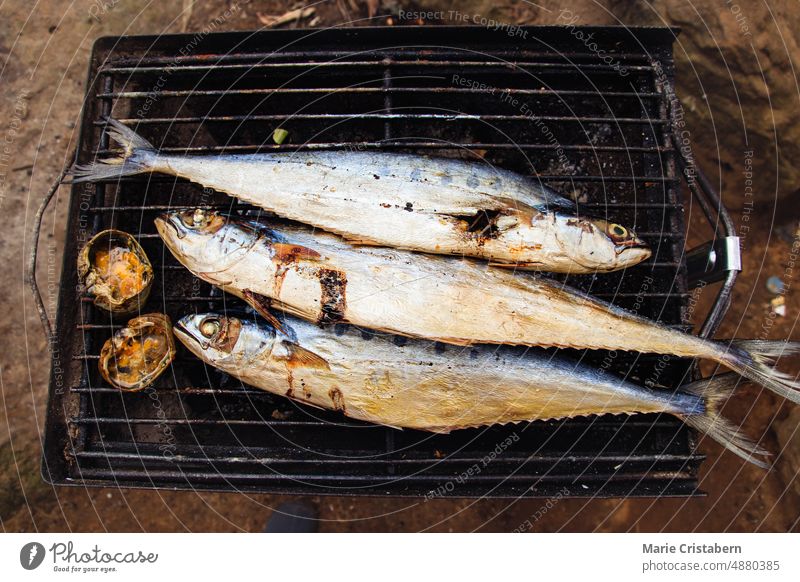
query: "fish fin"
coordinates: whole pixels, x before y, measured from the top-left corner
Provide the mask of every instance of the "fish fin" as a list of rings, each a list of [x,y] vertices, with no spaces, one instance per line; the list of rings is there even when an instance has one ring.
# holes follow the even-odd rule
[[[315,250],[300,245],[285,243],[274,243],[271,245],[275,252],[275,256],[280,260],[289,262],[302,259],[311,260],[317,260],[321,258],[321,255]]]
[[[525,201],[504,196],[494,196],[493,200],[497,201],[496,207],[489,210],[507,210],[515,212],[531,213],[532,212],[539,212],[542,207],[546,207],[549,203],[544,200],[537,204],[533,205]]]
[[[269,297],[253,292],[246,288],[242,293],[245,299],[255,311],[270,323],[275,329],[284,334],[287,333],[282,322],[270,311],[272,305],[272,301]]]
[[[721,415],[720,410],[722,405],[741,379],[735,374],[720,374],[682,386],[681,389],[704,399],[705,409],[703,414],[680,416],[688,425],[713,439],[730,451],[747,461],[763,469],[768,469],[772,466],[767,460],[763,460],[757,457],[768,457],[770,453],[758,446],[737,427]]]
[[[155,150],[154,146],[144,138],[122,123],[112,118],[106,117],[105,119],[111,129],[107,129],[109,136],[123,146],[126,152],[126,156],[130,156],[135,149],[142,149]]]
[[[550,188],[540,184],[536,186],[539,191],[540,200],[524,200],[503,196],[495,196],[494,198],[501,201],[507,208],[517,211],[530,213],[532,211],[539,213],[542,212],[546,213],[560,210],[564,210],[573,212],[577,210],[577,205],[575,201],[565,198]]]
[[[151,170],[152,158],[157,154],[154,146],[148,141],[120,122],[110,118],[106,118],[108,125],[106,130],[111,138],[118,142],[124,149],[123,156],[108,158],[83,165],[75,165],[71,171],[71,178],[67,183],[76,183],[115,179],[147,172]]]
[[[800,381],[785,373],[771,367],[779,357],[800,352],[800,342],[757,340],[733,340],[728,343],[719,342],[719,348],[723,352],[720,357],[720,361],[737,373],[746,378],[767,388],[777,394],[795,403],[800,404]]]
[[[325,359],[313,352],[293,342],[282,340],[282,346],[286,349],[287,355],[286,354],[287,365],[291,367],[304,367],[309,368],[330,370],[330,365]]]
[[[800,353],[800,342],[768,340],[737,340],[730,340],[733,345],[740,349],[750,352],[757,361],[767,364],[773,364],[779,357]]]

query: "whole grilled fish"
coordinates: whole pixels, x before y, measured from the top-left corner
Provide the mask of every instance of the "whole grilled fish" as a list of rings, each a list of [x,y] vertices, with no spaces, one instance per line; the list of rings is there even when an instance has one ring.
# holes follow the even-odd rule
[[[316,323],[345,323],[398,334],[463,345],[482,343],[637,351],[713,360],[793,401],[800,402],[800,383],[767,365],[777,357],[800,350],[799,343],[737,340],[729,345],[680,332],[542,278],[492,268],[472,260],[441,257],[375,247],[354,247],[335,236],[299,227],[280,226],[280,232],[257,223],[230,220],[218,213],[200,210],[170,213],[156,219],[157,231],[175,257],[196,276],[242,298],[267,317],[271,306]]]
[[[174,328],[177,336],[198,358],[253,386],[312,405],[341,412],[352,418],[399,428],[411,428],[443,433],[459,428],[600,414],[627,414],[661,412],[677,416],[750,462],[766,466],[752,455],[766,455],[718,413],[720,403],[737,379],[733,373],[690,384],[675,392],[652,391],[573,362],[504,347],[486,347],[437,349],[432,342],[416,340],[395,343],[391,336],[367,335],[352,329],[325,330],[304,321],[283,322],[283,331],[250,321],[211,313],[184,316]]]
[[[364,245],[379,245],[431,253],[478,257],[497,265],[532,270],[579,273],[612,271],[634,265],[650,257],[649,247],[628,228],[602,219],[578,217],[575,204],[535,181],[509,171],[457,160],[375,152],[306,152],[210,156],[174,156],[158,153],[152,145],[121,123],[110,119],[110,135],[125,147],[125,155],[74,169],[73,182],[110,179],[141,173],[155,172],[178,176],[239,198],[283,217],[305,223],[342,235],[349,241]]]

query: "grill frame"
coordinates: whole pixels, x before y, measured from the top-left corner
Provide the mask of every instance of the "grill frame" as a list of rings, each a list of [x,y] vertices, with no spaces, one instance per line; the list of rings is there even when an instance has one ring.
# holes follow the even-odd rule
[[[668,453],[599,456],[595,454],[531,455],[511,447],[476,475],[463,476],[470,467],[480,465],[491,446],[509,434],[509,428],[497,427],[434,438],[450,444],[442,458],[394,452],[412,431],[402,436],[392,429],[374,428],[385,432],[384,450],[375,458],[338,460],[315,456],[280,455],[286,451],[251,448],[250,460],[245,449],[223,451],[213,444],[196,451],[182,443],[184,454],[175,466],[135,440],[110,452],[96,435],[114,418],[97,414],[95,402],[118,391],[91,385],[91,358],[82,356],[86,335],[96,329],[108,335],[105,324],[81,323],[94,309],[87,298],[78,296],[74,260],[86,236],[107,226],[108,214],[154,210],[153,206],[107,204],[106,185],[76,184],[72,188],[57,319],[57,329],[42,469],[44,479],[52,484],[308,494],[429,496],[488,497],[549,497],[556,493],[568,496],[684,496],[697,494],[697,471],[704,456],[695,452],[692,432],[673,419],[643,415],[624,420],[609,417],[525,425],[520,434],[533,426],[543,434],[550,430],[560,441],[580,440],[581,430],[613,438],[646,439],[651,429],[676,435]],[[114,54],[117,63],[138,65],[135,55],[147,48],[160,54],[152,61],[162,65],[211,59],[207,54],[173,58],[193,35],[177,35],[168,37],[132,37],[99,39],[93,49],[77,159],[83,163],[109,151],[106,133],[96,138],[100,115],[110,114],[115,95],[113,83],[100,73],[109,54]],[[493,56],[519,56],[522,52],[496,48],[513,44],[501,35],[475,27],[405,27],[396,29],[366,28],[311,32],[314,47],[306,51],[283,52],[279,59],[331,56],[318,52],[322,45],[339,42],[359,46],[430,45],[432,39],[467,52],[478,46]],[[676,157],[671,130],[675,113],[665,97],[663,84],[654,83],[653,89],[643,95],[659,104],[661,141],[623,150],[640,154],[648,176],[600,176],[604,182],[648,182],[645,192],[665,186],[673,207],[682,210]],[[622,62],[646,57],[660,61],[669,84],[674,74],[670,44],[677,33],[676,29],[588,27],[611,48],[635,44],[648,48],[642,53],[615,52]],[[267,57],[270,48],[308,43],[308,31],[271,31],[252,34],[238,33],[209,34],[203,47],[259,46],[259,50],[225,57],[225,62]],[[673,270],[677,280],[681,317],[685,321],[688,296],[681,211],[670,214],[669,232],[672,260],[655,268]],[[573,45],[564,28],[528,27],[523,30],[544,45]],[[391,71],[398,63],[375,60],[371,65],[386,66],[383,85],[375,92],[384,96],[384,105],[392,107]],[[313,425],[297,421],[279,421],[284,429],[294,424],[325,432],[340,430],[341,419],[328,415],[335,428],[325,422]],[[241,398],[242,389],[216,386],[195,397]],[[364,147],[408,147],[408,142],[385,143],[391,136],[390,118],[383,117],[384,136]],[[633,202],[611,203],[581,204],[595,211],[612,205],[611,215]],[[81,220],[83,203],[94,207],[91,223]],[[107,469],[90,464],[122,459],[122,465]],[[555,58],[553,53],[533,51],[526,58]],[[249,392],[246,398],[279,399],[260,392]],[[324,148],[352,147],[352,142],[325,143]],[[560,54],[571,60],[587,56],[567,50]],[[597,180],[598,176],[576,176],[572,183]],[[468,149],[482,149],[483,143],[458,143]],[[442,144],[414,144],[419,149],[442,148]],[[151,187],[172,179],[147,178]],[[208,464],[208,451],[225,455]],[[655,165],[664,166],[667,176],[654,175]],[[426,472],[408,473],[405,468],[419,465]],[[321,474],[312,473],[318,465],[331,467]],[[118,424],[137,425],[128,418],[120,418]],[[202,419],[192,419],[185,424],[202,426]],[[635,208],[646,211],[647,203],[636,202]],[[359,465],[369,466],[374,473],[361,472]],[[271,473],[257,472],[264,467],[277,469]],[[691,373],[689,363],[682,363],[684,373]],[[142,471],[129,468],[141,460]],[[302,467],[307,472],[289,473],[295,467]],[[246,205],[236,204],[238,211],[248,210]],[[147,232],[139,241],[153,238]],[[553,176],[538,174],[545,181]],[[179,355],[178,366],[186,361]]]

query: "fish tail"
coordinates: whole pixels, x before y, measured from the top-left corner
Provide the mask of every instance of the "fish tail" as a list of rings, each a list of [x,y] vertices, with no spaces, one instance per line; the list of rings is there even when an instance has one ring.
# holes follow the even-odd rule
[[[700,414],[680,415],[688,425],[713,439],[730,451],[749,462],[763,469],[769,469],[771,465],[769,461],[758,457],[768,457],[769,453],[760,447],[742,432],[732,423],[721,415],[720,408],[741,379],[735,374],[721,374],[682,386],[682,390],[703,398],[705,405],[705,411]]]
[[[108,125],[107,130],[110,137],[124,147],[123,156],[109,158],[82,165],[75,165],[71,172],[71,183],[75,183],[114,179],[147,172],[152,170],[153,160],[157,154],[156,150],[152,144],[119,121],[110,118],[106,118]]]
[[[800,352],[800,342],[765,340],[733,340],[728,343],[721,344],[720,349],[724,351],[720,358],[721,362],[742,376],[754,382],[795,403],[800,403],[800,382],[788,374],[776,370],[773,366],[781,356],[793,354]]]

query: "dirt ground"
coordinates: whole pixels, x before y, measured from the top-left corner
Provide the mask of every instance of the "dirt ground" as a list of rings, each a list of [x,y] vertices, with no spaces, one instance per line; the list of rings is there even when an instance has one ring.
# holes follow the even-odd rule
[[[74,145],[90,49],[94,39],[104,35],[173,33],[200,29],[230,4],[216,0],[192,7],[191,2],[158,3],[109,0],[35,3],[13,0],[0,6],[0,54],[3,60],[0,106],[0,150],[4,149],[0,214],[6,219],[0,241],[0,259],[11,271],[0,279],[0,395],[0,522],[4,531],[260,531],[276,505],[287,498],[264,495],[222,494],[106,489],[52,488],[41,481],[39,467],[48,377],[48,357],[44,338],[24,275],[34,211]],[[512,531],[536,513],[545,513],[534,525],[534,531],[797,531],[800,514],[800,482],[797,475],[800,441],[796,429],[800,416],[799,409],[753,387],[732,400],[724,412],[737,420],[746,418],[745,427],[772,451],[782,451],[769,473],[745,464],[710,441],[702,441],[701,450],[708,455],[699,484],[708,497],[689,499],[602,500],[562,500],[545,507],[545,500],[504,501],[438,500],[327,497],[311,499],[320,508],[320,531]],[[744,266],[729,313],[717,337],[800,338],[796,328],[800,299],[788,268],[796,250],[800,212],[795,197],[783,197],[780,206],[768,199],[749,212],[742,200],[743,179],[740,168],[721,167],[707,149],[696,150],[698,161],[717,180],[720,171],[733,217],[745,239]],[[55,298],[47,284],[58,280],[68,190],[64,187],[46,218],[41,243],[46,252],[38,274],[52,312]],[[350,0],[336,0],[316,4],[316,26],[388,23],[386,16],[368,20],[369,7]],[[294,6],[287,2],[247,2],[234,18],[218,29],[242,30],[260,28],[267,15],[281,15]],[[766,280],[771,274],[782,278],[786,289],[786,316],[771,318]],[[708,238],[698,208],[686,211],[694,243]],[[547,22],[528,5],[513,5],[518,22]],[[716,287],[705,289],[695,313],[703,314]],[[789,373],[800,371],[800,359],[781,365]],[[377,3],[381,15],[396,9],[397,3]],[[600,14],[597,23],[607,23],[608,15]]]

